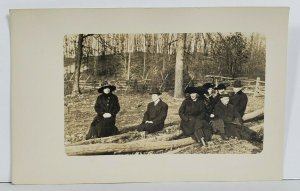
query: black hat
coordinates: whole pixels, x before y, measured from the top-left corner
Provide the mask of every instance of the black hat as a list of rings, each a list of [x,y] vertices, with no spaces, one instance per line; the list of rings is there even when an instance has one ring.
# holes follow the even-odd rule
[[[219,90],[224,89],[225,90],[226,89],[226,85],[222,83],[220,84],[214,89]]]
[[[208,90],[206,88],[202,87],[197,87],[198,91],[198,94],[201,95],[208,94]]]
[[[233,87],[236,88],[241,88],[242,86],[242,84],[240,80],[236,80],[235,82],[234,80]]]
[[[187,87],[184,92],[185,93],[190,93],[188,94],[194,93],[198,93],[199,95],[199,89],[196,87]]]
[[[149,94],[154,94],[161,95],[161,93],[159,89],[160,88],[155,87],[153,88],[152,88]]]
[[[105,88],[109,88],[111,92],[116,90],[116,86],[108,84],[107,80],[106,82],[105,80],[101,85],[101,86],[98,90],[99,93],[103,93],[103,91]]]
[[[210,88],[214,88],[215,86],[215,84],[211,83],[206,83],[201,86],[207,90]]]

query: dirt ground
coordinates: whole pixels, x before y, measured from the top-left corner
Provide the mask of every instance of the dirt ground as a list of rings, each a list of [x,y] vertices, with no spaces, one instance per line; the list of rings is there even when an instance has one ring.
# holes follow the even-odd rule
[[[96,114],[94,107],[95,102],[98,95],[97,91],[86,91],[81,95],[75,96],[65,96],[65,125],[64,130],[65,144],[73,143],[84,140],[86,134],[92,121]],[[263,148],[263,143],[253,142],[252,143],[245,140],[241,140],[231,139],[227,141],[222,141],[219,135],[214,135],[212,141],[208,142],[208,147],[201,147],[197,143],[184,147],[173,150],[167,150],[151,152],[147,152],[148,154],[157,153],[185,153],[189,154],[193,153],[228,154],[237,154],[246,153],[248,154],[261,152]],[[133,127],[140,124],[147,105],[151,100],[151,96],[147,94],[136,94],[136,95],[117,92],[115,94],[118,96],[121,108],[120,112],[118,113],[116,125],[121,132],[134,131]],[[180,119],[178,114],[178,110],[183,100],[184,99],[176,99],[167,93],[162,93],[161,99],[169,105],[168,115],[165,124],[175,128],[167,128],[169,129],[168,133],[179,129],[179,125]],[[246,113],[250,112],[263,107],[264,97],[254,97],[248,94],[248,105],[246,111]],[[244,124],[250,128],[258,124],[263,123],[263,120]],[[158,132],[157,134],[147,136],[155,136],[158,134],[167,132]],[[261,131],[263,134],[263,129],[254,129],[257,131]]]

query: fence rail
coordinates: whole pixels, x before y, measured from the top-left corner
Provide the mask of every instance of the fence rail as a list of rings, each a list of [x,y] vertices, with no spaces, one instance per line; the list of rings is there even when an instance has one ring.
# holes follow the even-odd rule
[[[261,81],[259,76],[255,79],[249,79],[246,77],[244,77],[234,78],[221,76],[209,75],[204,76],[207,78],[211,78],[213,82],[217,85],[220,83],[224,83],[229,85],[232,86],[235,80],[239,80],[242,82],[244,90],[244,93],[250,94],[254,94],[252,95],[255,96],[265,95],[265,81]]]
[[[220,83],[228,84],[230,90],[235,80],[241,80],[245,93],[250,94],[254,96],[260,96],[265,94],[265,82],[260,80],[260,78],[254,79],[249,79],[244,77],[242,78],[235,78],[220,76],[208,75],[204,77],[211,79],[205,81],[210,81],[215,83],[217,85]],[[151,90],[152,86],[158,86],[158,84],[154,84],[151,79],[144,80],[112,80],[108,83],[115,85],[118,89],[115,91],[122,93],[135,92],[135,93],[139,92],[143,93]],[[101,80],[97,81],[96,80],[92,81],[89,76],[85,79],[80,79],[79,84],[82,90],[96,90],[101,86],[102,82]],[[163,84],[162,83],[160,87],[164,86],[164,91],[174,90],[174,86],[170,86]],[[194,86],[200,86],[204,83],[197,80],[193,80],[192,82]],[[65,85],[71,85],[73,81],[71,78],[67,79],[65,77]]]

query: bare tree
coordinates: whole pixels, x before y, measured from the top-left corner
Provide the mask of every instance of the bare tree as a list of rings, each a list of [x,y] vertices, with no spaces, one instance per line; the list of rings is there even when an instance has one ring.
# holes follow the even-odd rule
[[[72,93],[73,95],[80,94],[81,94],[80,87],[79,88],[80,74],[81,64],[82,60],[83,50],[83,39],[87,37],[92,35],[90,34],[87,35],[79,34],[78,37],[76,53],[75,58],[75,78],[73,82],[73,86]]]
[[[81,93],[79,85],[80,71],[80,70],[82,58],[83,50],[82,52],[83,42],[83,34],[79,34],[78,39],[75,60],[76,60],[75,67],[75,78],[73,84],[72,94],[74,95],[79,93],[80,95]]]
[[[182,34],[178,34],[177,38],[176,55],[175,75],[175,84],[174,93],[174,97],[179,98],[183,97],[183,70],[184,64],[183,62],[185,45],[186,37],[187,36],[186,33],[180,33]]]

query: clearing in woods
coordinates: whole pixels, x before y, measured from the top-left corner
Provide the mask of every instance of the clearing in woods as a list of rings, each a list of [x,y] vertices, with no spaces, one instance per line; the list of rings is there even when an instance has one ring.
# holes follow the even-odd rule
[[[96,99],[99,94],[95,91],[93,92],[87,92],[77,96],[65,96],[65,122],[64,131],[65,145],[72,144],[81,141],[83,141],[91,123],[96,114],[94,110],[94,106]],[[213,135],[212,141],[208,142],[208,147],[202,147],[197,143],[192,144],[174,149],[168,149],[142,152],[142,154],[175,153],[186,153],[190,154],[195,153],[228,154],[238,154],[245,153],[243,154],[260,153],[263,148],[263,142],[251,142],[244,140],[231,139],[227,141],[222,141],[219,135]],[[135,131],[135,126],[140,124],[147,105],[151,100],[151,96],[148,94],[139,94],[135,95],[127,94],[120,94],[116,92],[120,103],[121,109],[117,116],[117,120],[116,125],[120,131],[121,134],[131,131]],[[184,99],[175,99],[167,93],[162,93],[161,99],[169,105],[168,115],[165,124],[165,129],[160,132],[152,134],[147,134],[147,138],[155,137],[155,136],[173,133],[179,130],[180,119],[178,114],[178,110],[183,100]],[[248,103],[246,113],[262,108],[264,101],[264,96],[260,97],[253,97],[252,95],[248,95]],[[244,125],[250,128],[254,127],[259,129],[251,129],[263,135],[263,120],[256,120],[258,121],[249,122]],[[142,137],[126,137],[126,139],[118,139],[116,143],[123,143],[135,140],[142,140]],[[141,152],[136,152],[132,154],[141,154]]]

